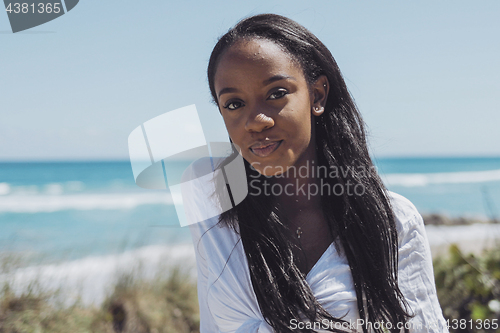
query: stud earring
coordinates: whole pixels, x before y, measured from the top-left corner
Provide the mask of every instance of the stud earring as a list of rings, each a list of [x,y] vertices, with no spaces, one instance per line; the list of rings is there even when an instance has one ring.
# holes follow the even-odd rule
[[[319,113],[324,110],[323,109],[322,107],[314,107],[313,111],[316,113]]]

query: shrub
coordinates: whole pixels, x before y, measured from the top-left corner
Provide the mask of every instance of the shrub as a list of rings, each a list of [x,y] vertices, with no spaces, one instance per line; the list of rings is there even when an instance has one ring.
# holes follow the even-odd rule
[[[438,296],[445,317],[449,324],[450,332],[500,332],[500,246],[483,252],[481,258],[471,254],[464,256],[456,244],[452,244],[449,249],[449,257],[439,257],[434,262],[435,277]]]

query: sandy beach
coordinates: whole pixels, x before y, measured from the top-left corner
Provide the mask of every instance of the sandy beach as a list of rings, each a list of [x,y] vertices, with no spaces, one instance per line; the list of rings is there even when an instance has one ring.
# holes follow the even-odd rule
[[[476,255],[480,255],[483,250],[492,248],[500,242],[500,224],[481,224],[468,225],[444,226],[426,225],[427,235],[433,258],[442,255],[446,255],[451,244],[456,244],[464,254],[473,253]]]

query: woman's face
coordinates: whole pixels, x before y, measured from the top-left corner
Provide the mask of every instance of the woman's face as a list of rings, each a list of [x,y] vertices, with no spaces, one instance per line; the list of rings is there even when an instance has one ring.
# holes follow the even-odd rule
[[[239,41],[228,49],[221,57],[214,78],[214,85],[219,107],[231,139],[241,150],[242,156],[260,173],[267,176],[279,175],[293,166],[298,167],[315,158],[315,143],[312,127],[311,117],[322,114],[328,90],[328,81],[323,75],[311,88],[307,83],[302,70],[296,62],[276,44],[267,40],[254,39]]]

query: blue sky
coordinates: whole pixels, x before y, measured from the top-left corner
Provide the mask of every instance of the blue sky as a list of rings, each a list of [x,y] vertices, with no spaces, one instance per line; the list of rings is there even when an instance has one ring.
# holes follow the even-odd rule
[[[243,17],[268,12],[285,15],[301,23],[315,34],[328,46],[338,63],[368,126],[370,147],[375,156],[435,156],[500,155],[500,61],[500,44],[498,38],[500,31],[500,1],[471,1],[316,1],[307,5],[305,1],[258,1],[248,2],[226,1],[106,1],[82,0],[72,11],[53,21],[21,33],[11,34],[6,12],[0,13],[0,160],[128,159],[127,138],[131,131],[142,123],[165,112],[196,103],[208,140],[224,140],[226,136],[222,121],[210,99],[205,73],[210,52],[218,37]]]

